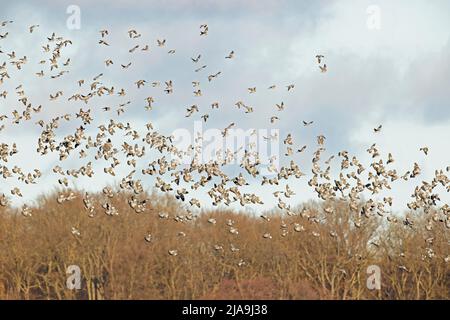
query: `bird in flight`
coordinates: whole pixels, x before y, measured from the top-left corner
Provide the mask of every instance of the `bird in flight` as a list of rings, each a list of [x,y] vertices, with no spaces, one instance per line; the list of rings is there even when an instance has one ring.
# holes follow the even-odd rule
[[[200,35],[202,36],[206,36],[208,34],[209,28],[207,24],[204,24],[200,25]]]
[[[428,155],[429,149],[428,147],[421,147],[420,150],[421,151],[426,155]]]
[[[166,40],[167,39],[161,39],[163,40],[157,39],[157,44],[160,48],[161,47],[165,46]]]
[[[323,66],[319,66],[320,69],[322,73],[326,73],[327,71],[327,66],[325,63]]]
[[[195,58],[191,58],[191,60],[195,63],[199,62],[200,58],[201,58],[201,54],[200,54]]]
[[[129,63],[125,65],[123,64],[121,64],[121,67],[124,69],[126,69],[130,67],[132,63],[130,61]]]
[[[236,52],[232,51],[224,58],[228,59],[232,59],[234,57],[235,53]]]
[[[206,68],[207,66],[208,65],[204,65],[199,68],[195,69],[195,72],[198,72]]]
[[[382,127],[381,123],[378,127],[373,129],[375,133],[377,133],[381,132]]]
[[[32,33],[33,33],[34,30],[40,26],[38,25],[33,25],[29,27],[29,32]]]

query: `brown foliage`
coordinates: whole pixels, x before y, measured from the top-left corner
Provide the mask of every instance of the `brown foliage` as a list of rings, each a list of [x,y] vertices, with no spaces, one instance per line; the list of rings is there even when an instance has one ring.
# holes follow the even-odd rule
[[[137,214],[128,206],[124,193],[115,196],[112,201],[120,213],[117,217],[106,216],[99,207],[94,218],[88,217],[80,198],[60,205],[56,203],[54,196],[42,198],[30,217],[23,217],[11,208],[0,208],[0,299],[448,299],[450,274],[444,258],[448,256],[448,232],[437,224],[432,231],[426,231],[419,218],[413,230],[399,223],[382,226],[376,218],[363,220],[361,228],[356,228],[353,223],[356,218],[344,203],[328,203],[335,211],[327,215],[317,203],[307,204],[311,216],[316,216],[317,222],[302,216],[282,217],[276,212],[270,213],[271,221],[228,210],[204,211],[192,222],[177,222],[173,218],[184,210],[167,197],[152,196],[153,201],[147,211]],[[82,289],[69,291],[66,286],[66,270],[69,265],[79,265],[82,273]],[[366,288],[367,266],[375,264],[381,267],[382,290],[372,291]],[[232,219],[239,231],[239,236],[229,233],[226,221]],[[288,227],[289,233],[283,238],[280,226],[282,219]],[[293,231],[293,223],[300,223],[306,230],[299,232]],[[160,209],[169,213],[170,219],[158,219]],[[79,238],[71,233],[72,226],[81,231]],[[149,243],[143,240],[149,231],[154,239]],[[206,221],[212,216],[218,221],[214,226]],[[431,258],[424,253],[431,246],[434,254]],[[169,256],[168,251],[174,249],[178,250],[178,256]],[[379,239],[377,248],[369,243],[375,238]],[[265,239],[261,236],[268,231],[273,239]],[[239,248],[239,252],[231,252],[230,244]],[[214,245],[221,245],[224,250],[215,250]],[[179,237],[179,231],[186,232],[186,237]],[[399,265],[406,266],[408,271],[400,270]],[[431,236],[433,240],[432,245],[426,242]]]

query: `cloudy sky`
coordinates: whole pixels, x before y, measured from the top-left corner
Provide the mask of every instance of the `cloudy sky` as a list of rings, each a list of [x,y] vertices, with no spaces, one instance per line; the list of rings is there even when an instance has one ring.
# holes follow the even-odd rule
[[[294,158],[305,173],[310,173],[311,155],[316,145],[315,137],[320,134],[326,135],[326,157],[341,150],[347,150],[369,164],[370,159],[365,150],[373,143],[377,143],[383,156],[391,152],[396,160],[395,168],[401,173],[411,169],[415,161],[424,169],[420,180],[431,179],[435,169],[443,169],[450,164],[450,2],[446,0],[424,1],[405,0],[387,1],[196,1],[52,1],[21,1],[2,3],[0,20],[14,20],[13,24],[0,28],[0,34],[9,32],[8,38],[0,40],[0,64],[9,59],[5,54],[14,50],[18,57],[27,56],[28,62],[20,72],[10,67],[11,79],[0,86],[0,91],[9,90],[8,98],[0,100],[2,115],[21,107],[13,90],[21,83],[33,105],[43,104],[43,114],[20,126],[7,125],[0,133],[0,143],[18,142],[19,152],[12,163],[29,170],[39,166],[45,175],[38,186],[21,186],[27,200],[55,185],[55,177],[50,170],[58,162],[56,156],[39,157],[35,151],[39,128],[33,122],[88,108],[82,102],[68,103],[66,99],[79,90],[76,82],[81,79],[89,80],[103,72],[102,84],[127,89],[125,98],[97,99],[88,105],[96,116],[95,124],[107,123],[110,116],[99,109],[105,105],[133,101],[123,116],[116,119],[142,126],[151,120],[157,130],[168,135],[181,128],[193,130],[193,122],[200,119],[200,114],[209,113],[210,117],[204,127],[222,129],[234,121],[239,128],[265,130],[279,129],[281,138],[292,132],[296,146],[308,145],[305,155]],[[44,68],[37,63],[45,57],[41,47],[52,32],[72,40],[74,44],[63,51],[64,59],[71,57],[70,73],[58,79],[38,78],[34,74]],[[174,80],[174,95],[165,95],[160,89],[149,86],[138,91],[134,82],[142,78],[149,82]],[[392,191],[399,208],[403,208],[416,184],[400,183]],[[98,173],[94,185],[90,179],[71,181],[73,186],[91,189],[104,183],[112,183],[111,179]],[[304,180],[294,183],[297,193],[291,204],[314,197]],[[329,72],[321,74],[314,56],[319,53],[324,55]],[[101,29],[109,29],[109,47],[98,45]],[[14,179],[0,180],[0,191],[5,193],[18,182]],[[64,168],[77,168],[84,163],[75,156],[65,161]],[[233,105],[240,100],[254,108],[255,113],[247,114]],[[144,111],[144,98],[151,95],[155,98],[154,111]],[[193,104],[199,105],[200,113],[185,119],[186,108]],[[128,50],[137,44],[150,46],[150,51],[130,54]],[[191,81],[200,81],[203,97],[194,97]],[[58,132],[62,136],[73,132],[77,125],[63,124]],[[50,103],[48,96],[59,90],[64,91],[64,98]],[[208,23],[209,31],[206,37],[199,37],[199,25]],[[143,35],[137,39],[130,39],[126,33],[131,27]],[[253,187],[268,200],[272,188]],[[79,7],[79,28],[71,28],[77,9]],[[207,75],[222,71],[215,81],[208,82]],[[156,39],[167,39],[165,48],[157,48]],[[276,112],[275,103],[285,103],[285,112]],[[220,110],[211,110],[210,105],[214,100],[221,103]],[[431,148],[428,157],[418,150],[424,146]],[[302,120],[314,121],[313,125],[306,128],[301,125]],[[268,119],[275,114],[281,119],[272,125]],[[35,24],[41,25],[31,35],[28,27]],[[112,59],[115,65],[105,68],[105,59]],[[119,66],[132,61],[132,66],[125,71]],[[224,58],[232,49],[236,53],[233,59]],[[384,126],[378,135],[372,130],[380,124]],[[193,71],[204,63],[208,67],[200,72]],[[256,94],[248,94],[248,87],[257,87]],[[197,65],[190,58],[203,55]],[[286,87],[295,83],[295,89],[287,93]],[[269,208],[276,203],[267,200],[264,208]],[[166,54],[169,49],[176,49],[175,55]],[[276,90],[266,90],[272,84],[277,84]]]

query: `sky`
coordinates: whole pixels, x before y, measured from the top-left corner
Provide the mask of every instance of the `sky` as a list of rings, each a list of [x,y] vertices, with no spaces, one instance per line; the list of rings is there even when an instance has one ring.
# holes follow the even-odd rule
[[[295,158],[304,172],[310,174],[311,156],[314,150],[316,135],[326,135],[326,157],[345,149],[362,160],[370,161],[366,149],[375,142],[385,158],[389,151],[394,155],[396,168],[400,173],[411,169],[415,161],[422,167],[421,180],[412,183],[400,183],[391,192],[395,198],[395,208],[401,210],[416,186],[422,180],[430,180],[436,169],[443,169],[450,164],[450,2],[409,0],[383,1],[194,1],[46,1],[21,1],[2,3],[1,20],[14,20],[13,24],[0,29],[0,34],[9,31],[9,37],[0,41],[0,50],[7,52],[15,50],[19,57],[26,55],[29,62],[20,72],[11,70],[13,80],[0,86],[0,91],[14,92],[15,87],[22,83],[34,106],[43,104],[42,118],[47,119],[66,113],[74,114],[86,105],[65,100],[78,89],[76,83],[80,79],[90,79],[103,72],[102,83],[119,88],[130,88],[125,99],[95,100],[90,105],[99,123],[106,123],[110,116],[99,110],[104,104],[134,101],[119,120],[142,126],[149,121],[162,133],[169,135],[178,129],[194,130],[194,121],[207,111],[211,115],[203,128],[222,129],[234,122],[239,129],[279,130],[281,140],[291,132],[296,145],[309,145],[304,155]],[[0,143],[17,142],[20,150],[13,163],[28,170],[39,166],[45,174],[38,186],[21,186],[26,202],[55,186],[55,176],[50,170],[59,162],[56,156],[39,157],[35,151],[39,128],[33,124],[36,120],[20,126],[8,126],[0,132]],[[74,44],[63,51],[64,58],[71,58],[70,73],[59,79],[39,79],[33,75],[42,68],[36,63],[44,56],[41,47],[52,32],[72,40]],[[166,95],[156,88],[135,89],[134,81],[145,78],[148,82],[174,80],[174,94]],[[315,198],[304,179],[292,184],[297,194],[291,201],[292,205]],[[113,179],[100,173],[93,184],[89,179],[72,180],[70,185],[92,190],[105,183],[113,183]],[[251,189],[257,191],[265,200],[265,210],[277,203],[269,200],[274,189],[252,185]],[[1,109],[8,113],[20,105],[11,93],[7,99],[0,99]],[[109,29],[109,47],[98,45],[100,29]],[[255,113],[245,114],[233,105],[240,100],[253,107]],[[128,50],[136,44],[149,44],[151,51],[130,54]],[[314,56],[324,54],[328,71],[321,74]],[[155,96],[155,107],[151,113],[144,110],[144,97]],[[185,118],[186,108],[197,103],[202,112],[190,118]],[[17,180],[0,180],[0,192],[7,193]],[[201,81],[202,97],[193,97],[191,81]],[[51,103],[47,97],[59,90],[65,91],[64,99]],[[74,157],[65,161],[64,168],[80,168],[80,160]],[[64,124],[57,131],[62,135],[72,133],[76,125]],[[199,25],[207,23],[210,31],[206,37],[199,36]],[[143,34],[139,39],[130,39],[126,32],[132,28]],[[79,28],[70,28],[73,15],[79,9]],[[167,39],[164,49],[156,47],[156,39]],[[220,110],[213,110],[208,106],[214,101],[220,101]],[[277,113],[275,103],[285,103],[285,111]],[[209,83],[206,76],[219,71],[220,75]],[[418,148],[428,145],[430,152],[426,157]],[[132,61],[132,66],[124,72],[119,65]],[[115,65],[106,68],[103,60],[111,58]],[[272,125],[268,119],[274,114],[281,119]],[[190,58],[202,54],[201,62],[194,64]],[[302,120],[314,121],[313,126],[303,127]],[[194,68],[207,64],[205,71],[194,72]],[[375,134],[372,129],[383,124],[382,132]],[[233,59],[223,58],[232,50],[236,52]],[[248,94],[248,87],[257,87],[256,94]],[[28,26],[40,25],[31,35]],[[0,54],[0,64],[8,59],[4,54]],[[285,87],[295,83],[295,88],[288,92]],[[448,203],[448,193],[443,192],[443,201]],[[175,55],[166,54],[169,49],[176,49]],[[277,84],[276,90],[266,90],[272,84]],[[238,167],[230,171],[237,174]],[[129,173],[125,167],[121,173]]]

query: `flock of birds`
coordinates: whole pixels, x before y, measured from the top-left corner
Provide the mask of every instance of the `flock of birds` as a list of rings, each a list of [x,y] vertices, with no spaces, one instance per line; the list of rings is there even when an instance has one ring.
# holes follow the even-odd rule
[[[106,162],[102,169],[106,175],[116,176],[116,169],[122,162],[119,155],[123,156],[131,172],[120,178],[120,190],[116,191],[109,187],[103,189],[104,201],[98,205],[87,191],[82,200],[88,215],[93,218],[100,210],[110,216],[118,215],[119,211],[113,205],[111,199],[115,197],[117,192],[127,192],[129,205],[137,214],[150,210],[151,199],[146,199],[143,181],[136,175],[153,176],[154,187],[164,193],[172,194],[176,199],[186,204],[186,212],[171,217],[164,211],[156,213],[159,219],[174,219],[179,222],[185,222],[195,219],[195,210],[202,208],[202,201],[195,197],[199,190],[205,190],[213,206],[237,204],[242,206],[263,204],[263,199],[255,193],[245,191],[252,184],[268,185],[274,188],[273,195],[280,211],[290,216],[298,216],[312,223],[322,223],[312,212],[305,208],[299,212],[293,209],[288,201],[296,192],[287,181],[303,179],[322,201],[344,199],[359,218],[354,221],[355,228],[360,228],[366,220],[376,216],[385,217],[389,223],[401,223],[410,228],[415,228],[414,221],[408,217],[398,218],[390,214],[394,199],[388,195],[377,200],[377,195],[390,190],[392,185],[402,180],[418,180],[411,199],[407,205],[410,210],[423,210],[428,216],[427,230],[431,230],[436,223],[442,223],[450,229],[450,206],[442,203],[436,188],[442,186],[445,192],[450,192],[450,181],[447,175],[450,168],[436,170],[432,181],[420,181],[421,169],[416,161],[407,172],[398,172],[393,166],[395,160],[391,153],[384,157],[375,143],[366,150],[373,162],[366,166],[355,156],[343,150],[323,161],[326,137],[322,135],[317,137],[316,149],[313,153],[311,174],[305,173],[293,159],[294,155],[303,153],[307,146],[297,146],[290,132],[283,140],[285,165],[277,168],[273,161],[268,169],[274,174],[265,176],[261,172],[261,158],[251,145],[244,150],[242,159],[237,159],[237,151],[226,150],[226,155],[205,163],[197,159],[198,148],[192,144],[185,150],[178,149],[171,136],[165,135],[155,130],[151,122],[145,124],[145,134],[128,122],[119,121],[132,101],[127,99],[129,89],[105,85],[104,71],[90,79],[81,79],[74,84],[75,89],[68,97],[63,90],[55,90],[49,94],[49,104],[64,99],[81,104],[81,108],[75,114],[61,113],[47,121],[38,118],[41,111],[51,107],[33,104],[23,84],[15,84],[15,93],[1,89],[4,83],[11,82],[10,69],[24,70],[30,61],[13,50],[7,51],[1,47],[9,38],[8,26],[13,21],[5,21],[0,24],[0,59],[6,59],[0,64],[0,100],[15,95],[23,107],[6,114],[0,114],[0,132],[7,126],[18,126],[25,122],[34,120],[41,133],[37,140],[36,151],[41,157],[53,152],[58,155],[60,163],[51,169],[63,191],[57,196],[57,203],[73,201],[78,197],[69,189],[70,182],[80,177],[94,178],[95,172],[94,162]],[[48,55],[38,62],[37,78],[63,79],[70,71],[71,58],[62,59],[64,48],[72,45],[72,41],[52,33],[41,46],[42,53]],[[20,152],[15,142],[0,142],[0,176],[4,179],[17,179],[20,184],[37,184],[43,175],[39,168],[27,173],[18,166],[9,165]],[[102,112],[109,113],[110,119],[96,128],[92,127],[94,116],[92,111],[98,100],[109,95],[126,100],[115,106],[101,107]],[[161,82],[138,79],[130,85],[140,90],[147,87],[162,88],[163,93],[169,95],[174,92],[175,86],[172,80]],[[77,169],[64,169],[64,161],[73,155],[81,159],[95,156]],[[23,197],[19,186],[14,186],[9,192],[0,193],[0,206],[6,206],[12,197]],[[195,104],[186,108],[185,118],[197,116],[205,122],[210,118],[208,113],[201,114],[201,107]],[[285,237],[291,232],[306,232],[301,222],[291,225],[281,222],[281,236]],[[61,137],[56,131],[65,121],[78,123],[74,132]],[[207,65],[201,63],[202,54],[190,58],[196,75],[207,69]],[[110,47],[109,30],[99,30],[98,46]],[[151,52],[150,44],[136,44],[128,50],[130,55],[138,51]],[[226,174],[225,167],[237,160],[239,164],[239,173],[231,176]],[[235,107],[245,113],[254,113],[254,107],[237,100]],[[324,55],[318,54],[316,58],[321,74],[328,71]],[[151,112],[156,100],[155,96],[147,96],[145,100],[144,110]],[[239,236],[239,229],[230,219],[226,225],[230,234]],[[138,41],[142,34],[131,28],[126,36],[133,41]],[[202,91],[199,80],[192,82],[194,96],[202,96]],[[207,37],[209,32],[208,24],[202,24],[199,33],[199,37]],[[24,203],[21,212],[25,217],[32,216],[32,208]],[[116,65],[112,58],[105,57],[104,64],[105,70]],[[223,72],[217,71],[205,77],[209,84]],[[232,122],[221,130],[225,138],[236,123]],[[163,50],[166,45],[166,39],[156,39],[155,46]],[[186,155],[193,157],[191,163],[186,165],[177,160]],[[283,112],[286,105],[282,102],[273,107],[276,112]],[[334,178],[331,172],[333,160],[336,164],[339,174]],[[138,170],[138,160],[150,161],[142,170]],[[71,233],[78,238],[83,233],[74,226]],[[119,65],[124,72],[132,65],[131,61]],[[209,107],[214,111],[222,106],[215,100]],[[333,215],[334,208],[325,206],[324,211],[327,215]],[[233,50],[223,57],[227,60],[236,58]],[[151,233],[144,236],[145,242],[153,242],[154,238]],[[261,238],[268,241],[275,236],[265,232]],[[248,94],[256,94],[257,87],[248,87]],[[285,87],[288,93],[294,90],[295,84],[290,84]],[[35,32],[40,25],[29,26],[29,33]],[[313,121],[302,121],[304,127],[313,126]],[[420,147],[425,156],[430,152],[429,147]],[[279,117],[275,115],[270,118],[270,124],[278,121]],[[374,134],[380,134],[382,125],[374,128]],[[179,255],[174,248],[167,253],[172,256]],[[213,250],[224,250],[223,245],[217,244]],[[211,217],[207,222],[214,225],[218,222]],[[172,56],[177,50],[171,49],[166,52]],[[230,249],[234,253],[240,250],[232,245]],[[364,194],[373,196],[363,202]],[[270,218],[261,214],[262,219],[269,222]],[[320,233],[312,232],[311,236],[320,237]],[[331,237],[337,237],[336,232],[330,232]],[[271,85],[268,90],[276,89],[276,85]],[[149,156],[151,151],[155,151],[156,156]],[[186,233],[180,232],[178,236],[185,237]]]

